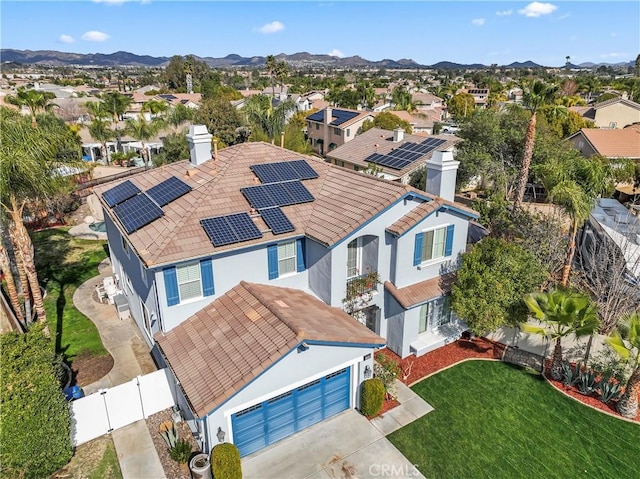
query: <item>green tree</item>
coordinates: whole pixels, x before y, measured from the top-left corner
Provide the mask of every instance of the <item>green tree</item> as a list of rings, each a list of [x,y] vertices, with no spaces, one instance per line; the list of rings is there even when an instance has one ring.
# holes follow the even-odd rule
[[[34,90],[26,90],[23,86],[17,90],[17,91],[15,96],[7,96],[7,102],[19,106],[25,106],[30,110],[32,125],[35,129],[38,126],[36,116],[38,112],[51,110],[56,105],[50,102],[56,96],[51,93]]]
[[[572,334],[578,337],[591,335],[597,330],[599,323],[596,307],[588,296],[581,293],[572,292],[565,289],[558,289],[545,293],[530,293],[524,296],[525,304],[534,317],[545,324],[544,328],[530,325],[523,325],[523,329],[527,332],[541,335],[550,340],[555,341],[554,351],[550,373],[552,378],[556,380],[561,380],[563,375],[562,338]]]
[[[558,90],[558,87],[549,85],[541,81],[536,80],[524,87],[523,99],[523,103],[526,109],[530,111],[531,115],[526,130],[523,155],[518,176],[515,195],[514,208],[519,208],[523,200],[526,187],[529,177],[529,172],[533,156],[534,150],[536,130],[537,114],[538,109],[546,104],[551,103]]]
[[[125,133],[141,142],[141,155],[144,162],[147,167],[149,166],[149,161],[148,154],[145,143],[155,138],[165,125],[163,121],[157,118],[150,121],[148,121],[143,117],[141,116],[136,119],[127,119],[125,127]]]
[[[149,112],[152,118],[157,117],[163,117],[169,110],[169,106],[166,102],[161,100],[152,99],[143,103],[141,111],[142,113]]]
[[[287,121],[287,117],[293,113],[296,108],[294,103],[290,100],[278,102],[274,107],[274,101],[271,97],[263,95],[254,95],[247,100],[243,109],[247,121],[253,128],[258,129],[265,133],[270,140],[274,140],[278,138],[283,131]]]
[[[108,92],[103,95],[102,100],[104,104],[104,108],[113,116],[115,124],[119,121],[127,110],[132,101],[131,97],[122,94],[118,92]]]
[[[362,127],[362,132],[366,131],[374,127],[392,131],[399,127],[400,128],[404,129],[405,133],[410,134],[412,133],[412,127],[407,121],[402,119],[391,112],[382,112],[376,116],[373,121],[365,120]]]
[[[265,67],[270,78],[270,82],[272,91],[272,97],[275,96],[275,84],[274,79],[276,75],[278,67],[278,63],[274,55],[267,55],[265,62]]]
[[[101,144],[102,156],[109,165],[110,161],[110,154],[109,156],[106,143],[114,139],[116,135],[114,130],[110,128],[110,121],[100,118],[94,118],[88,126],[88,130],[92,137]]]
[[[415,111],[415,105],[412,100],[412,96],[410,92],[406,90],[403,86],[397,86],[392,93],[392,101],[394,104],[394,110],[404,110],[410,112]]]
[[[170,125],[175,129],[179,128],[180,126],[189,121],[192,121],[194,117],[194,109],[189,108],[182,104],[178,104],[171,110],[167,116],[166,121]]]
[[[72,455],[70,412],[59,383],[60,367],[52,351],[51,342],[44,336],[41,326],[35,326],[23,335],[13,332],[1,335],[0,375],[2,379],[0,416],[2,427],[0,431],[0,446],[2,453],[1,476],[6,477],[40,478],[47,477],[68,462]]]
[[[223,99],[214,99],[205,101],[197,111],[195,115],[194,122],[198,124],[202,124],[206,125],[208,130],[214,137],[218,139],[220,147],[228,146],[236,144],[238,135],[236,130],[243,126],[243,121],[240,113],[230,102]]]
[[[160,166],[164,164],[171,163],[187,159],[189,158],[190,153],[185,131],[180,131],[182,132],[170,133],[163,140],[163,147],[160,153],[153,158],[153,162],[155,166]]]
[[[622,416],[630,418],[635,418],[638,413],[638,396],[640,389],[640,312],[637,311],[628,317],[626,321],[615,331],[609,339],[608,343],[621,358],[631,362],[633,370],[626,384],[624,393],[616,405],[617,410]]]
[[[505,325],[515,325],[526,319],[526,308],[521,299],[527,291],[538,288],[546,279],[546,273],[536,258],[520,246],[500,239],[486,238],[463,255],[461,267],[457,272],[457,278],[452,290],[452,300],[451,305],[454,312],[465,321],[471,331],[479,336]]]
[[[459,93],[452,96],[447,103],[447,108],[450,115],[457,120],[463,120],[471,115],[475,108],[475,101],[473,96],[468,93]]]

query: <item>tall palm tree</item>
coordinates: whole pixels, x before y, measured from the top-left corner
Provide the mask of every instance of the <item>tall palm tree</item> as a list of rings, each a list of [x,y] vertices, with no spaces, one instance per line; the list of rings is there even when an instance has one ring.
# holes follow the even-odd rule
[[[640,391],[640,312],[636,311],[623,323],[624,328],[618,328],[624,330],[626,336],[624,339],[619,330],[614,331],[608,342],[620,357],[624,359],[632,362],[634,369],[626,384],[624,393],[618,402],[616,407],[618,411],[622,416],[630,418],[635,418],[638,412],[638,395]]]
[[[547,293],[532,293],[525,295],[524,301],[530,312],[539,320],[545,323],[545,327],[536,327],[526,324],[522,325],[523,330],[530,333],[539,334],[551,340],[555,340],[555,344],[550,374],[553,379],[558,380],[562,379],[563,366],[562,349],[561,341],[563,337],[573,334],[578,337],[594,334],[599,324],[596,307],[588,296],[563,289],[558,289]]]
[[[122,116],[127,110],[132,101],[131,97],[122,94],[118,92],[108,92],[103,95],[103,100],[104,108],[112,115],[116,124]]]
[[[249,123],[263,131],[272,140],[276,139],[281,133],[284,130],[289,114],[295,110],[295,104],[290,100],[279,102],[275,107],[273,104],[273,99],[267,96],[261,95],[256,95],[248,99],[243,110]]]
[[[193,120],[194,115],[194,111],[182,104],[178,104],[171,110],[167,116],[166,121],[170,125],[176,130],[185,122]]]
[[[25,324],[25,316],[23,313],[22,306],[20,302],[19,296],[11,264],[12,260],[9,255],[4,242],[4,231],[2,232],[0,239],[0,268],[5,278],[5,282],[10,302],[16,317],[21,324]],[[3,225],[0,226],[4,230],[3,226]]]
[[[152,99],[145,102],[142,106],[141,113],[149,112],[151,114],[151,118],[157,117],[161,117],[169,111],[169,105],[164,101]]]
[[[41,111],[48,111],[56,105],[50,102],[51,98],[44,92],[33,90],[27,90],[21,87],[16,93],[16,95],[7,97],[7,101],[12,104],[19,106],[24,106],[28,108],[31,114],[32,127],[37,128],[37,123],[36,114]]]
[[[552,101],[558,89],[556,85],[549,85],[536,79],[528,88],[523,88],[523,105],[532,113],[528,123],[525,136],[525,141],[522,162],[518,177],[514,204],[514,208],[519,208],[523,200],[534,150],[537,116],[537,112],[540,107]]]
[[[277,61],[274,55],[268,55],[266,58],[265,65],[267,72],[269,76],[272,89],[272,96],[275,96],[274,76],[276,75],[277,69]]]
[[[149,122],[143,117],[141,116],[136,119],[129,119],[126,121],[125,132],[129,135],[141,142],[141,155],[146,167],[149,167],[149,161],[148,154],[145,143],[154,138],[164,126],[164,122],[162,120],[155,118]]]
[[[116,138],[116,133],[110,126],[110,122],[112,114],[108,109],[103,101],[99,102],[87,102],[85,106],[92,117],[92,122],[89,124],[88,129],[92,137],[92,138],[101,143],[102,156],[109,165],[110,162],[109,154],[106,143]]]

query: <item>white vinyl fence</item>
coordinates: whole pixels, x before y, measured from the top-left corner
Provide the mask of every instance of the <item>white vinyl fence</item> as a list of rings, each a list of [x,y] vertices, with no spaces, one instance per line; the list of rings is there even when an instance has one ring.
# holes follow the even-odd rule
[[[74,446],[82,444],[95,438],[132,423],[175,405],[175,399],[172,391],[173,381],[169,371],[165,368],[143,376],[139,376],[128,382],[108,389],[101,390],[93,394],[76,400],[71,403],[72,430],[72,441]]]

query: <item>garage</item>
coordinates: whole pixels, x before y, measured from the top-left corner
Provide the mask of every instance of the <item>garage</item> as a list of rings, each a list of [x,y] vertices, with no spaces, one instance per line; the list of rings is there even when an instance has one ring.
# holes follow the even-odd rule
[[[233,441],[239,449],[241,456],[245,456],[276,442],[349,408],[350,404],[350,368],[345,368],[315,380],[297,388],[245,409],[232,415]]]

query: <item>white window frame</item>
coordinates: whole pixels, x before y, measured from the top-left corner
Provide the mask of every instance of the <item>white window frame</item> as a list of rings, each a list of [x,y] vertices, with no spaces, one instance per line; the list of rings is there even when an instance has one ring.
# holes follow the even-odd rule
[[[142,299],[140,299],[141,309],[142,310],[143,328],[149,337],[152,338],[152,324],[151,315],[146,305]]]
[[[141,260],[140,265],[140,267],[141,277],[145,286],[148,286],[147,271],[144,265]]]
[[[422,305],[419,311],[418,334],[422,334],[430,332],[437,333],[440,327],[441,327],[452,322],[453,318],[453,314],[451,308],[451,295],[446,295],[432,300]],[[439,313],[440,313],[438,318],[435,317],[436,306]],[[448,317],[446,317],[444,313],[448,310]]]
[[[449,224],[422,231],[423,239],[421,255],[421,264],[432,262],[441,261],[442,259],[447,257],[446,253],[447,231]],[[427,246],[429,242],[427,240],[429,233],[433,233],[433,239],[431,245],[430,255],[427,255]],[[436,243],[436,235],[438,231],[444,231],[443,236],[442,243]],[[437,256],[435,249],[438,244],[441,244],[441,248],[442,254]]]
[[[338,127],[334,127],[333,132],[335,136],[342,136],[342,132],[340,128]]]
[[[347,244],[346,257],[346,275],[347,279],[355,278],[363,274],[362,269],[362,262],[363,258],[362,249],[362,236],[354,239]],[[349,247],[355,242],[355,250],[356,254],[355,261],[355,274],[350,275],[349,256]]]
[[[122,244],[123,251],[124,251],[128,258],[130,258],[130,247],[128,242],[124,236],[121,236]]]
[[[296,240],[291,241],[278,243],[277,248],[278,273],[278,277],[284,277],[292,275],[297,273],[297,247]],[[291,262],[293,259],[293,267],[291,271],[283,271],[282,263],[287,262]],[[292,247],[293,253],[287,256],[286,248],[288,247]]]
[[[180,303],[186,301],[199,299],[203,297],[201,271],[199,262],[193,262],[180,266],[176,266],[176,278]],[[196,295],[191,295],[187,297],[184,297],[183,292],[181,286],[197,282],[198,282],[199,288],[199,293]],[[181,270],[184,271],[188,268],[193,268],[193,272],[197,271],[197,279],[191,277],[186,280],[181,280],[180,278]]]

